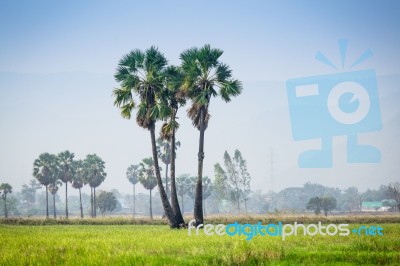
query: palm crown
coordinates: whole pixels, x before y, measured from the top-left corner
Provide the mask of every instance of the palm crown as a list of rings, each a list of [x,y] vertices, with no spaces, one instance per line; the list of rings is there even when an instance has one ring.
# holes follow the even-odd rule
[[[242,90],[242,85],[240,81],[232,78],[231,71],[227,65],[218,61],[223,52],[222,50],[211,48],[210,45],[206,45],[201,48],[191,48],[181,53],[180,57],[182,61],[182,67],[185,77],[183,85],[183,89],[192,101],[192,106],[188,109],[188,114],[195,126],[200,129],[200,110],[203,108],[205,112],[203,115],[204,123],[207,125],[209,117],[208,108],[211,98],[220,95],[223,100],[227,102],[231,101],[231,97],[239,95]]]
[[[113,91],[115,98],[114,105],[118,106],[121,110],[121,115],[125,118],[130,118],[133,110],[136,106],[132,95],[137,95],[140,101],[137,110],[136,118],[137,122],[141,127],[148,128],[167,111],[165,106],[160,103],[158,95],[162,90],[164,86],[164,71],[167,65],[167,61],[163,54],[155,47],[151,47],[144,52],[137,50],[133,50],[122,58],[119,62],[115,76],[116,81],[121,82],[121,88],[118,88]]]

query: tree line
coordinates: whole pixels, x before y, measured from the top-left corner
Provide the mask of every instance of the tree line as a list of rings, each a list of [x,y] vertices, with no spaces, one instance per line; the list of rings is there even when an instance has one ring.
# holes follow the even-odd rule
[[[307,183],[300,187],[290,187],[277,192],[261,192],[260,190],[250,191],[247,201],[248,214],[296,213],[303,213],[311,210],[318,214],[322,211],[326,214],[333,209],[342,213],[357,213],[361,211],[361,202],[365,201],[382,202],[393,211],[399,210],[400,182],[383,185],[376,189],[369,189],[361,193],[356,188],[352,187],[343,190],[311,183]],[[46,197],[44,191],[36,193],[42,186],[33,178],[28,184],[23,185],[21,190],[16,192],[8,183],[0,184],[0,215],[25,216],[41,216],[45,214]],[[141,216],[146,215],[150,216],[149,203],[149,196],[142,193],[134,197],[130,194],[122,194],[114,189],[110,191],[100,191],[96,197],[96,207],[104,215],[108,212],[119,215],[132,214],[134,207],[134,198],[136,202],[136,209],[135,214]],[[204,196],[203,200],[204,214],[214,214],[237,215],[237,205],[236,200],[220,199],[220,194],[216,188],[215,178],[203,177]],[[177,177],[177,190],[182,213],[191,214],[193,210],[195,195],[196,177],[189,174],[182,174]],[[163,215],[163,208],[158,194],[156,192],[152,197],[152,214]],[[69,196],[69,203],[71,202],[72,211],[74,215],[79,215],[82,205],[78,196]],[[85,213],[91,214],[90,194],[82,193],[82,201]],[[336,204],[332,209],[329,201],[323,202],[324,198],[331,198]],[[56,193],[56,205],[65,204]],[[244,206],[244,200],[240,203]]]
[[[205,200],[210,196],[213,191],[219,195],[219,205],[224,201],[228,202],[237,206],[237,213],[240,213],[240,203],[242,200],[247,201],[248,194],[250,193],[250,175],[247,170],[247,164],[239,150],[235,150],[234,157],[231,159],[230,155],[225,150],[224,159],[225,166],[229,169],[226,173],[217,162],[216,166],[215,179],[214,183],[208,176],[202,178],[202,202],[203,212],[205,215]],[[196,189],[197,181],[196,177],[191,176],[187,174],[180,175],[174,182],[168,183],[169,178],[168,173],[169,160],[166,159],[171,157],[171,147],[168,140],[157,139],[157,145],[158,156],[165,164],[166,168],[165,175],[162,182],[166,189],[166,194],[168,198],[174,197],[173,192],[173,186],[176,190],[176,198],[180,197],[180,204],[178,198],[178,207],[181,206],[180,213],[184,214],[184,196],[187,195],[195,201],[196,195]],[[152,158],[144,158],[140,164],[130,165],[126,172],[127,179],[133,186],[133,217],[135,217],[135,187],[139,181],[145,189],[149,190],[149,201],[150,218],[153,219],[152,210],[152,190],[157,186],[157,179],[155,173],[154,162]],[[168,190],[172,192],[170,196]]]
[[[79,190],[80,204],[80,214],[83,219],[83,213],[81,189],[84,185],[89,185],[91,189],[91,217],[96,217],[96,188],[106,179],[105,163],[100,157],[95,154],[88,154],[84,160],[75,160],[75,155],[68,150],[57,154],[43,153],[33,162],[33,176],[45,187],[46,195],[46,218],[49,218],[48,197],[48,191],[53,195],[53,217],[56,218],[56,211],[55,196],[60,186],[64,183],[65,185],[65,217],[69,218],[68,205],[68,183],[71,183],[72,187]]]

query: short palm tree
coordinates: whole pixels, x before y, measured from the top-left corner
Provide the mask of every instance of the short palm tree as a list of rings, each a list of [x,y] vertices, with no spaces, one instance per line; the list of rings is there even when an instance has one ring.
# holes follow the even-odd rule
[[[59,153],[57,157],[58,161],[60,180],[65,183],[65,213],[67,219],[68,217],[68,182],[71,182],[74,174],[75,169],[74,168],[74,153],[72,153],[67,150],[66,151]]]
[[[85,176],[84,178],[85,172],[84,165],[82,160],[76,160],[78,161],[74,161],[74,175],[72,179],[72,187],[79,190],[80,208],[80,215],[82,219],[83,217],[83,209],[82,202],[81,189],[85,183]]]
[[[47,153],[43,153],[39,155],[39,158],[34,161],[33,168],[33,175],[44,187],[45,185],[46,195],[46,218],[49,218],[48,201],[48,187],[51,183],[55,174],[56,170],[56,159],[57,159],[55,155]]]
[[[154,162],[153,162],[152,158],[145,158],[140,165],[140,167],[138,171],[138,179],[145,189],[149,190],[150,194],[150,198],[149,211],[150,219],[153,219],[152,210],[152,191],[157,184],[157,180],[155,176]]]
[[[48,187],[49,190],[53,197],[53,217],[55,220],[57,216],[56,213],[57,213],[56,211],[55,196],[59,188],[62,184],[63,183],[59,180],[58,180],[56,176],[55,177],[50,183]]]
[[[105,163],[100,157],[95,154],[88,154],[83,163],[84,173],[85,177],[85,181],[91,188],[91,216],[96,218],[96,189],[105,179],[107,175],[105,171]]]
[[[177,194],[181,197],[181,201],[180,204],[182,209],[181,210],[182,216],[184,213],[184,196],[187,195],[191,185],[188,173],[177,177],[176,180]]]
[[[7,201],[7,194],[12,193],[12,186],[10,184],[6,183],[2,183],[0,186],[0,195],[4,202],[4,212],[5,218],[8,218]]]
[[[203,224],[202,191],[202,182],[204,151],[204,133],[208,125],[209,115],[208,109],[210,104],[211,98],[220,95],[225,102],[229,102],[231,98],[240,94],[242,90],[242,85],[240,81],[232,78],[232,72],[228,65],[220,62],[219,59],[223,53],[222,50],[211,48],[210,45],[206,45],[201,48],[191,48],[181,53],[180,58],[182,62],[182,68],[185,76],[183,89],[191,100],[192,104],[188,111],[188,115],[191,119],[194,126],[198,129],[200,133],[198,157],[198,174],[196,186],[196,190],[194,212],[194,217],[197,224]]]
[[[138,171],[139,165],[132,165],[128,167],[126,174],[127,178],[129,181],[133,186],[133,219],[135,216],[136,211],[135,208],[136,203],[135,200],[135,186],[138,182]]]
[[[170,204],[162,182],[159,166],[156,147],[155,127],[156,121],[164,117],[168,110],[160,101],[159,96],[164,87],[165,80],[165,76],[164,72],[167,65],[167,61],[163,54],[155,47],[151,47],[145,51],[135,50],[124,56],[119,62],[115,77],[116,81],[120,83],[121,87],[114,90],[113,92],[115,99],[114,104],[121,109],[121,113],[124,118],[130,119],[133,111],[136,106],[133,97],[135,95],[139,97],[139,103],[137,108],[136,119],[139,126],[149,130],[151,138],[151,142],[154,165],[157,182],[163,207],[171,227],[177,228],[178,224],[173,210]]]

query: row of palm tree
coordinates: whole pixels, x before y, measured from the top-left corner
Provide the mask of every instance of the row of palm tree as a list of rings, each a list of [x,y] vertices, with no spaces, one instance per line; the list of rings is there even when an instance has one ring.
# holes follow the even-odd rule
[[[114,77],[121,86],[113,91],[115,105],[121,109],[121,115],[129,120],[136,109],[136,121],[139,126],[149,130],[151,138],[151,144],[155,173],[162,203],[165,214],[172,228],[179,228],[184,222],[180,209],[176,191],[175,172],[175,134],[179,126],[177,119],[177,113],[179,108],[185,105],[187,100],[192,101],[187,113],[193,124],[200,132],[198,156],[198,170],[194,211],[195,224],[203,224],[203,196],[202,183],[204,152],[204,134],[210,118],[209,109],[211,98],[220,95],[224,101],[229,102],[231,98],[240,94],[242,90],[242,85],[240,81],[232,78],[232,72],[227,65],[219,61],[223,50],[211,48],[209,44],[199,48],[190,48],[180,54],[181,66],[169,66],[166,58],[157,48],[151,47],[144,51],[136,49],[123,56],[119,63]],[[160,134],[162,138],[168,139],[171,146],[170,168],[171,172],[171,204],[162,182],[158,160],[155,132],[156,121],[163,121]]]
[[[104,162],[100,157],[95,154],[88,154],[84,160],[74,160],[75,155],[68,150],[57,154],[43,153],[33,162],[33,176],[46,188],[46,218],[49,218],[48,197],[48,192],[49,190],[53,197],[53,215],[56,219],[55,195],[63,182],[65,185],[65,217],[69,218],[68,205],[68,183],[71,183],[74,188],[79,190],[80,204],[80,210],[81,218],[83,218],[83,212],[81,188],[88,183],[91,188],[91,216],[96,218],[96,189],[105,179],[106,175]]]

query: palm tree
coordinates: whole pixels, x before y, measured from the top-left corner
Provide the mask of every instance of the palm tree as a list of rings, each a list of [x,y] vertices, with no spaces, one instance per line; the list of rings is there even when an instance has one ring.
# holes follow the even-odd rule
[[[202,181],[204,152],[204,134],[207,127],[210,116],[208,110],[211,98],[220,95],[225,102],[229,102],[233,96],[239,95],[242,90],[242,85],[240,81],[232,78],[231,71],[228,65],[220,62],[219,59],[223,52],[222,50],[211,48],[210,45],[206,45],[201,48],[191,48],[181,53],[180,58],[182,62],[182,66],[185,76],[183,87],[192,103],[188,111],[188,115],[191,119],[194,125],[200,132],[198,158],[198,176],[196,186],[196,190],[194,210],[194,216],[197,225],[203,224],[202,197]]]
[[[128,167],[126,174],[128,179],[131,184],[132,182],[133,188],[133,218],[135,218],[135,186],[138,182],[138,171],[139,165],[132,165]]]
[[[48,203],[48,187],[51,182],[52,182],[53,176],[55,173],[55,166],[56,156],[52,154],[47,153],[43,153],[39,155],[39,158],[34,161],[33,175],[44,187],[45,185],[46,195],[46,218],[49,218]]]
[[[67,219],[68,217],[68,185],[67,183],[72,181],[72,178],[74,174],[74,153],[71,153],[67,150],[58,154],[58,160],[59,172],[61,181],[65,183],[65,213]]]
[[[6,183],[2,183],[0,186],[0,193],[1,197],[4,201],[4,210],[5,218],[8,218],[7,201],[7,194],[12,193],[12,186],[10,184]]]
[[[89,154],[84,161],[84,168],[86,183],[88,183],[91,188],[91,215],[92,217],[96,217],[96,187],[97,187],[104,181],[107,174],[105,172],[105,163],[100,157],[95,154],[91,155]]]
[[[62,182],[55,177],[48,186],[48,188],[53,197],[53,216],[55,220],[56,218],[56,211],[55,196],[59,188],[62,184]]]
[[[125,118],[130,119],[135,106],[133,95],[137,95],[140,101],[137,109],[136,120],[139,126],[149,130],[151,138],[152,152],[156,177],[162,203],[166,215],[172,228],[177,228],[178,224],[175,214],[170,204],[162,182],[158,160],[156,147],[155,128],[156,121],[164,117],[169,109],[159,101],[159,93],[163,90],[165,81],[165,75],[164,71],[167,65],[167,61],[163,54],[159,52],[157,48],[152,47],[143,52],[139,50],[134,50],[124,56],[119,62],[115,77],[116,81],[121,83],[121,87],[112,91],[115,98],[114,104],[121,109],[121,115]]]
[[[140,182],[143,186],[146,189],[150,191],[150,210],[149,208],[150,214],[150,219],[153,219],[152,210],[152,191],[157,184],[157,180],[154,174],[154,163],[152,159],[153,158],[145,158],[140,165],[140,167],[138,173],[138,178]]]
[[[167,196],[168,198],[170,195],[169,191],[168,176],[168,172],[169,166],[171,159],[170,145],[169,140],[161,139],[163,138],[158,138],[156,141],[157,146],[157,150],[158,158],[164,163],[166,168],[165,173],[165,188]]]
[[[171,205],[179,225],[184,225],[184,220],[180,210],[176,187],[175,172],[176,146],[180,146],[180,143],[176,141],[175,135],[176,131],[179,127],[179,123],[177,121],[177,116],[178,109],[186,103],[186,96],[182,89],[184,79],[184,75],[181,68],[170,66],[165,69],[165,85],[164,90],[160,93],[161,101],[168,109],[166,116],[167,120],[162,127],[161,132],[161,139],[168,141],[169,147],[171,170]]]
[[[181,198],[181,204],[182,208],[181,210],[182,216],[184,213],[184,195],[187,194],[189,189],[190,189],[191,184],[188,173],[183,175],[179,175],[181,176],[177,177],[176,182],[177,193]]]
[[[82,203],[81,188],[85,185],[84,170],[84,165],[82,160],[78,160],[73,162],[74,164],[75,173],[72,179],[72,185],[74,188],[79,190],[80,208],[80,213],[82,219],[83,217],[83,208]]]

